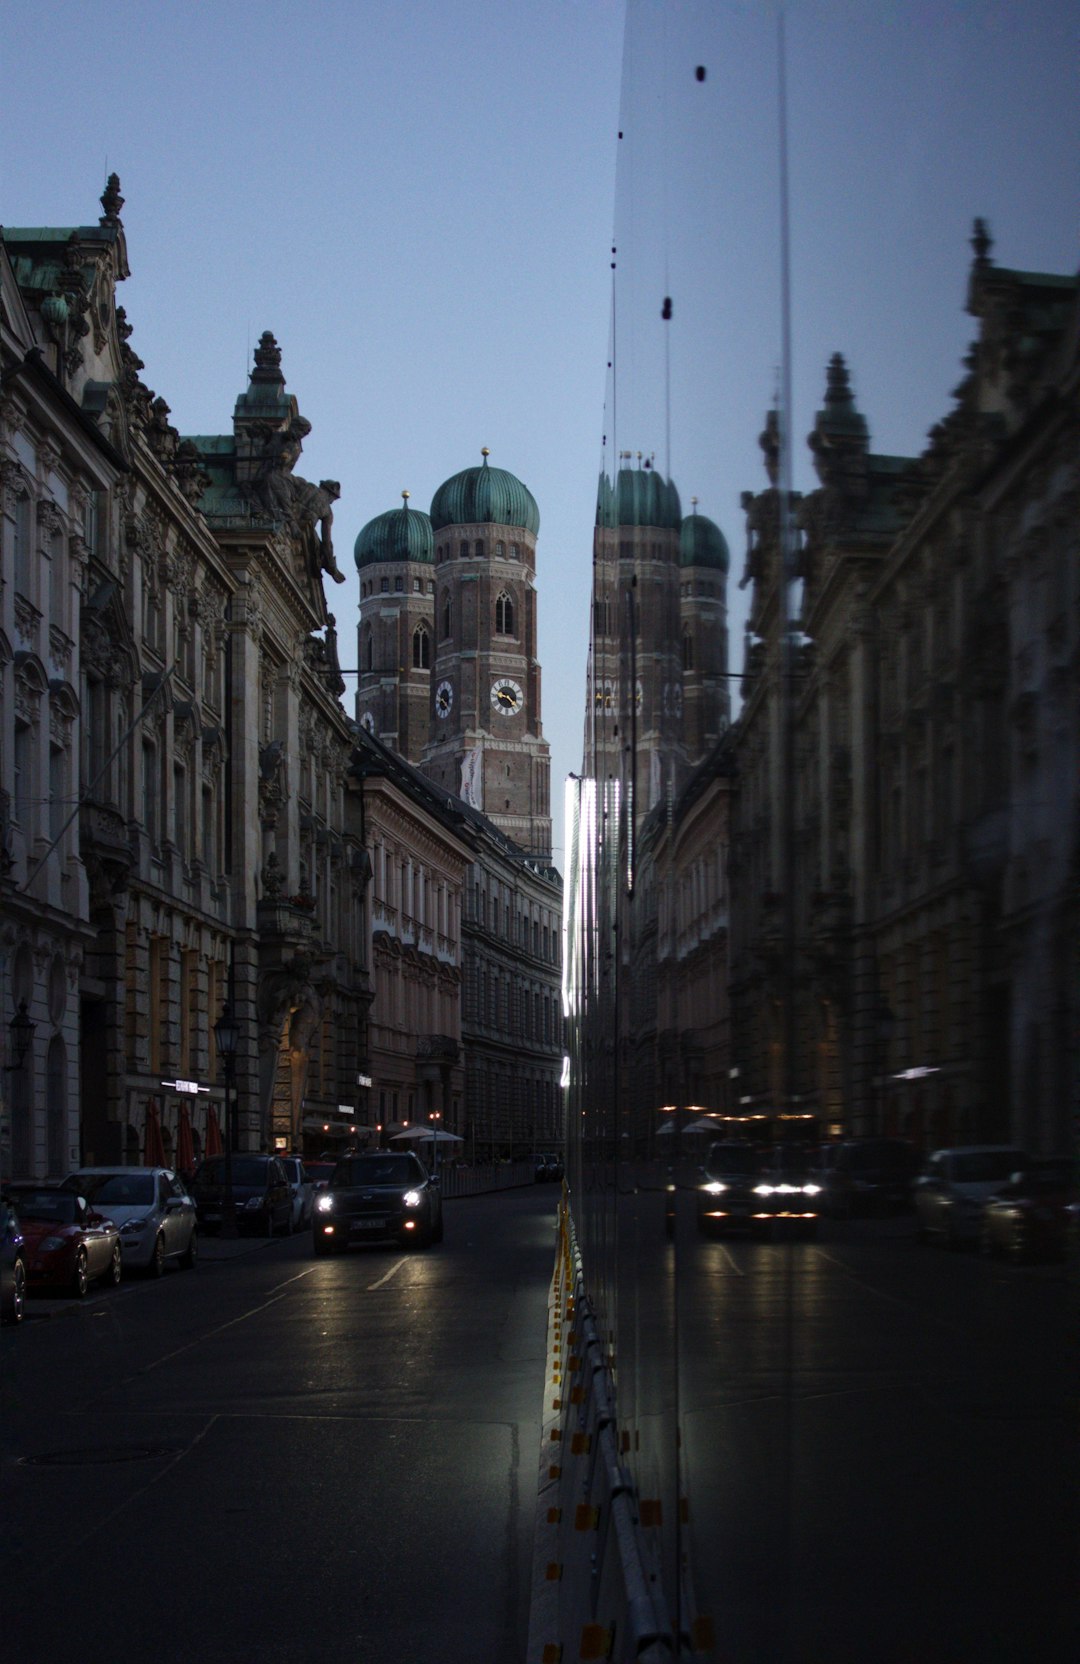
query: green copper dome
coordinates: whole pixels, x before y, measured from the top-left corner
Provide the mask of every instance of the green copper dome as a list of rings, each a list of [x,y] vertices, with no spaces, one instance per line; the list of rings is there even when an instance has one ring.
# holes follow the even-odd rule
[[[680,533],[680,565],[686,567],[708,567],[725,573],[729,570],[730,558],[728,545],[719,527],[708,517],[698,514],[696,510],[683,520]]]
[[[620,468],[614,484],[605,475],[601,475],[597,506],[597,525],[610,527],[646,527],[677,531],[681,520],[681,506],[676,486],[650,467]]]
[[[408,508],[408,493],[403,493],[403,507],[382,513],[364,526],[355,541],[354,556],[358,569],[378,563],[412,561],[434,564],[434,541],[431,521],[426,513]]]
[[[515,476],[503,470],[488,466],[486,448],[482,465],[468,469],[454,476],[439,487],[433,498],[430,511],[432,528],[438,531],[448,526],[487,523],[523,528],[535,535],[539,532],[539,511],[533,495]]]

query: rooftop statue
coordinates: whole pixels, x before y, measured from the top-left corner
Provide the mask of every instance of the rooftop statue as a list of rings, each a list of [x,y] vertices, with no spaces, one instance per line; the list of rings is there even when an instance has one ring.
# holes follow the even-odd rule
[[[291,419],[287,428],[272,431],[266,439],[253,487],[254,497],[274,518],[285,522],[295,534],[306,541],[313,575],[325,570],[337,583],[345,582],[345,576],[337,567],[332,544],[333,503],[340,495],[340,487],[337,481],[323,480],[316,484],[295,475],[293,471],[301,453],[303,440],[311,430],[311,423],[297,415]]]

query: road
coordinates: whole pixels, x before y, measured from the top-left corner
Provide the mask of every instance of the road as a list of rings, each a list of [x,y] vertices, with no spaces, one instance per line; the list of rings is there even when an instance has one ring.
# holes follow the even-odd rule
[[[341,1258],[313,1260],[308,1236],[255,1245],[240,1257],[210,1260],[211,1244],[195,1271],[168,1271],[160,1282],[132,1280],[80,1302],[30,1301],[27,1322],[0,1335],[0,1538],[3,1563],[0,1650],[12,1664],[59,1656],[107,1664],[121,1657],[205,1664],[479,1664],[524,1656],[544,1372],[546,1301],[554,1254],[555,1186],[448,1202],[445,1243],[424,1253],[368,1245]]]

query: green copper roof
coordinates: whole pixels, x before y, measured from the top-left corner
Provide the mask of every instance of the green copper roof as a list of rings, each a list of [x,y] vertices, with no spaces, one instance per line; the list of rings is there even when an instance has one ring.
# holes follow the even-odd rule
[[[653,467],[639,467],[634,468],[624,467],[619,470],[614,483],[605,475],[601,474],[597,505],[597,525],[610,527],[646,527],[671,530],[678,530],[681,520],[681,504],[674,482],[666,481]]]
[[[436,532],[448,526],[487,523],[526,529],[535,535],[539,532],[539,511],[531,492],[511,473],[488,466],[486,449],[482,465],[468,469],[454,476],[439,487],[433,498],[430,511],[432,527]]]
[[[683,520],[680,533],[680,565],[686,567],[706,567],[725,572],[729,571],[730,559],[728,545],[719,527],[709,518],[694,511]]]
[[[379,563],[411,561],[434,563],[434,545],[432,523],[426,513],[408,508],[408,493],[403,493],[404,502],[402,507],[381,514],[368,523],[357,536],[354,547],[354,556],[358,569]]]

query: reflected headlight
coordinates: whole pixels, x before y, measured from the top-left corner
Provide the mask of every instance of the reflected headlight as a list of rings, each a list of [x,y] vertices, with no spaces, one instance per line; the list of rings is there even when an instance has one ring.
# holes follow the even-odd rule
[[[821,1186],[813,1183],[809,1183],[803,1186],[804,1194],[811,1195],[816,1195],[820,1193]]]
[[[704,1188],[707,1193],[714,1195],[718,1195],[726,1191],[728,1187],[725,1183],[718,1181],[711,1181],[705,1184]]]
[[[404,1193],[402,1200],[405,1207],[410,1208],[418,1208],[421,1204],[421,1197],[419,1192],[415,1190],[410,1190]]]
[[[315,1205],[316,1210],[322,1214],[330,1213],[333,1209],[333,1200],[331,1196],[325,1193],[319,1193],[316,1198]]]
[[[768,1196],[773,1194],[774,1188],[771,1184],[761,1183],[754,1187],[754,1193],[758,1195]]]

